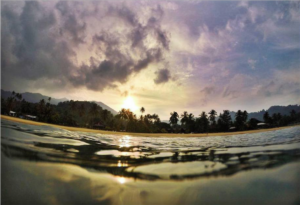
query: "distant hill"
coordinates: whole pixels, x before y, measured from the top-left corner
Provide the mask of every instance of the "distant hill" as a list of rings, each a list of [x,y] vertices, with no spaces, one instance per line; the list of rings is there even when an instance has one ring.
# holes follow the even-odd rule
[[[269,109],[265,110],[260,110],[262,111],[248,113],[248,120],[252,118],[256,118],[257,119],[263,121],[263,115],[267,112],[270,114],[268,115],[273,115],[275,113],[280,113],[282,115],[290,115],[290,112],[293,110],[297,111],[295,112],[300,112],[300,105],[295,105],[281,106],[275,105],[277,106],[271,106]],[[236,112],[231,111],[230,114],[232,119],[234,121]]]
[[[50,96],[46,96],[39,93],[35,93],[25,92],[26,93],[21,93],[23,98],[24,99],[29,102],[33,103],[37,103],[41,100],[43,99],[47,101]],[[118,114],[117,113],[117,112],[108,106],[101,102],[97,102],[93,101],[94,102],[100,106],[104,109],[106,109],[112,113],[114,115]],[[60,102],[68,101],[68,99],[66,98],[56,99],[58,98],[52,98],[51,96],[51,104],[55,104],[56,105]],[[10,91],[5,91],[1,89],[1,98],[7,99],[6,98],[10,97],[12,92]]]
[[[29,102],[34,103],[36,103],[43,99],[47,101],[49,97],[50,96],[46,96],[39,93],[35,93],[25,92],[26,93],[21,93],[23,98],[24,99]],[[59,99],[53,98],[51,96],[51,104],[55,104],[56,105],[60,102],[66,101],[69,99],[63,98]],[[12,92],[8,91],[5,91],[1,89],[1,98],[7,99],[6,98],[10,97]]]
[[[100,106],[104,109],[108,110],[109,111],[114,115],[116,115],[118,112],[111,108],[105,104],[101,102],[97,101],[99,102],[93,101],[91,102],[94,102]]]

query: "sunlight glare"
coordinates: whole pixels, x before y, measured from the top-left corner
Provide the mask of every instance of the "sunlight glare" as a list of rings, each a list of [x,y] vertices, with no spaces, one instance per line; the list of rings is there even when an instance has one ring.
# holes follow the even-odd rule
[[[120,160],[119,159],[117,166],[120,167],[127,167],[128,166],[128,162],[127,161],[123,161],[123,162]]]
[[[126,181],[127,180],[123,177],[118,177],[117,179],[120,184],[124,184]]]
[[[138,108],[135,103],[133,98],[130,96],[128,96],[125,100],[122,106],[122,108],[129,109],[133,112],[137,110]]]

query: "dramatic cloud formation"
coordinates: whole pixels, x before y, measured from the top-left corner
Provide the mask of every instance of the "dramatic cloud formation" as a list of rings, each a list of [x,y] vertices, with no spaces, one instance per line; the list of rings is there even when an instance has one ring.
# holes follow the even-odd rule
[[[119,109],[123,99],[128,95],[136,97],[138,106],[144,106],[148,112],[155,112],[168,119],[169,112],[176,110],[179,112],[187,110],[197,115],[203,110],[207,111],[213,108],[219,111],[226,109],[246,109],[256,111],[276,104],[283,105],[300,103],[299,91],[300,67],[300,2],[246,2],[160,1],[78,1],[39,2],[30,1],[26,2],[3,2],[1,6],[1,46],[2,88],[8,90],[39,92],[54,96],[88,100],[103,99],[115,109]]]
[[[20,6],[22,12],[15,11],[13,6],[8,3],[2,6],[3,31],[2,46],[2,61],[3,75],[10,79],[4,83],[8,84],[14,78],[33,80],[44,78],[48,80],[55,80],[54,87],[68,86],[83,87],[93,90],[102,91],[108,87],[117,87],[116,83],[126,83],[128,79],[133,73],[137,73],[146,68],[150,65],[164,61],[163,54],[169,50],[169,39],[166,32],[160,26],[160,20],[164,14],[159,6],[151,9],[147,22],[141,23],[134,12],[124,5],[97,4],[101,11],[87,11],[85,7],[81,7],[84,3],[62,1],[55,4],[51,3],[24,2],[24,6]],[[114,27],[99,26],[96,30],[89,25],[89,21],[98,19],[103,11],[105,19],[112,24],[118,24]],[[85,61],[78,62],[80,50],[87,49]],[[151,45],[146,42],[152,39]],[[95,23],[101,24],[101,20]]]

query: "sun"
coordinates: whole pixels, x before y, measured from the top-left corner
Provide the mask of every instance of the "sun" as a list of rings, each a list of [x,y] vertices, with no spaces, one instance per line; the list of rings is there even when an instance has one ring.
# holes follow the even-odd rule
[[[122,106],[122,108],[129,109],[133,112],[137,110],[138,108],[135,103],[133,98],[130,96],[128,96],[125,100]]]

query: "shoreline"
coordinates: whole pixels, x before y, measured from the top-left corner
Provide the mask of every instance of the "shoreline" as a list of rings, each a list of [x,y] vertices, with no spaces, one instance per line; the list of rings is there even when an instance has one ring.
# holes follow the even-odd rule
[[[174,133],[142,133],[120,132],[108,131],[102,130],[98,130],[86,128],[75,127],[71,127],[53,124],[40,122],[33,121],[4,115],[1,115],[1,119],[3,119],[15,122],[33,125],[42,126],[51,126],[57,128],[64,129],[70,131],[86,132],[95,133],[114,135],[129,135],[133,136],[152,137],[198,137],[219,136],[225,136],[232,135],[247,134],[265,132],[278,130],[285,129],[287,128],[300,126],[300,125],[296,125],[290,126],[280,127],[264,129],[252,130],[245,131],[229,132],[211,133],[205,134],[207,133],[182,134]]]

